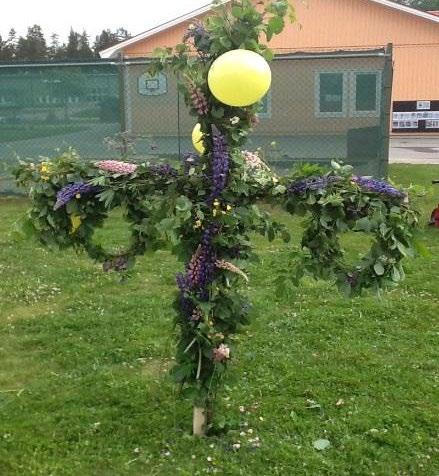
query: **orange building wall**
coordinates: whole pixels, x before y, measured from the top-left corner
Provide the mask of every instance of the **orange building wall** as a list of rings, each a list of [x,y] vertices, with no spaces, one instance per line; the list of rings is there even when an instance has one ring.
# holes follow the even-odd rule
[[[305,2],[295,1],[298,23],[287,26],[286,30],[271,42],[270,46],[280,52],[301,49],[305,50],[340,49],[381,46],[393,42],[395,48],[394,53],[395,72],[394,81],[393,100],[402,100],[439,99],[439,24],[365,0],[309,0]],[[148,56],[157,47],[172,46],[180,42],[183,35],[191,21],[188,21],[126,48],[124,52],[125,56]]]

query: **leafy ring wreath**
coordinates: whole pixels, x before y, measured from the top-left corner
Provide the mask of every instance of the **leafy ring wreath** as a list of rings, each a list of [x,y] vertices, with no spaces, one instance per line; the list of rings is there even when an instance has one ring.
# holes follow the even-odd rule
[[[336,175],[332,173],[325,176],[312,177],[289,183],[285,208],[292,214],[302,214],[309,213],[311,216],[304,233],[301,244],[306,253],[301,255],[296,261],[294,280],[297,282],[303,275],[308,274],[317,279],[334,279],[341,290],[350,295],[359,295],[363,289],[381,289],[398,282],[405,277],[401,262],[404,257],[413,255],[410,245],[413,238],[411,230],[404,225],[416,223],[416,215],[407,205],[406,194],[382,181],[365,177]],[[363,232],[373,235],[373,243],[368,253],[362,257],[358,264],[350,266],[344,261],[344,251],[340,245],[339,236],[346,231]]]
[[[124,272],[132,268],[136,256],[144,254],[147,248],[157,248],[159,243],[152,243],[153,237],[154,223],[149,223],[151,232],[145,234],[146,222],[154,220],[154,198],[161,197],[169,185],[175,182],[177,171],[168,165],[133,164],[109,160],[99,162],[91,166],[81,161],[74,150],[70,149],[55,160],[42,162],[37,165],[28,163],[22,172],[19,183],[37,182],[30,189],[30,197],[35,205],[28,211],[27,218],[22,229],[30,234],[36,234],[42,245],[61,249],[72,248],[78,251],[84,250],[90,258],[103,264],[104,271]],[[96,229],[103,227],[111,211],[118,207],[123,207],[124,217],[131,230],[130,244],[116,252],[111,252],[93,240]],[[142,184],[141,192],[137,188],[128,186],[133,179]]]

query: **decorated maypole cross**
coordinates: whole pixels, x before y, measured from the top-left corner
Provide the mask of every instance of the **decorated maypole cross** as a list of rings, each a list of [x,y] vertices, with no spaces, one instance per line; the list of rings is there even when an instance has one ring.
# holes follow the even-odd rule
[[[351,168],[334,165],[334,170],[323,175],[304,176],[297,172],[289,177],[276,177],[258,154],[243,149],[248,135],[257,125],[260,102],[271,86],[271,72],[268,62],[274,55],[264,43],[283,30],[287,18],[294,20],[293,10],[287,0],[260,1],[256,9],[250,0],[233,0],[225,8],[218,5],[205,22],[191,25],[182,44],[173,49],[159,50],[150,70],[152,75],[166,69],[178,75],[186,102],[196,120],[192,137],[197,154],[187,154],[180,167],[107,161],[91,164],[81,161],[72,151],[38,165],[23,163],[16,174],[19,185],[30,186],[32,205],[27,218],[27,226],[44,245],[85,250],[92,258],[103,263],[104,270],[126,271],[133,265],[135,256],[170,244],[186,266],[176,277],[178,291],[175,302],[176,322],[180,329],[173,378],[194,402],[193,433],[203,436],[211,421],[214,399],[225,370],[234,355],[233,336],[249,320],[249,304],[240,291],[240,284],[249,281],[244,267],[253,254],[250,237],[256,231],[271,240],[278,236],[289,241],[287,230],[256,205],[261,200],[282,206],[289,212],[310,215],[303,239],[301,256],[281,272],[277,282],[297,284],[303,275],[332,280],[348,295],[360,294],[366,288],[380,290],[403,279],[402,258],[412,253],[412,232],[418,217],[408,206],[406,194],[382,181],[352,175]],[[110,253],[92,240],[94,230],[102,225],[111,210],[122,205],[132,233],[131,245],[121,253]],[[349,230],[373,234],[371,251],[352,267],[344,263],[338,235]]]

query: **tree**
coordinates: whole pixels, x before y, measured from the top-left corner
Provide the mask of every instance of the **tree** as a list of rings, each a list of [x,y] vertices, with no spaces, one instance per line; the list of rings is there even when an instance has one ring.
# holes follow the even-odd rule
[[[99,57],[99,52],[112,46],[120,42],[130,38],[129,32],[124,28],[120,27],[114,33],[109,29],[102,30],[101,34],[97,36],[94,46],[94,50],[95,56]]]
[[[47,48],[46,41],[43,34],[41,27],[38,25],[34,25],[28,29],[26,37],[20,37],[18,41],[17,47],[17,51],[16,55],[17,59],[30,61],[41,60],[47,59]]]
[[[11,29],[8,36],[7,40],[2,40],[0,35],[0,61],[10,61],[14,59],[16,55],[16,48],[17,42],[16,37],[16,33],[14,29]]]
[[[0,60],[5,60],[5,51],[6,41],[3,41],[1,34],[0,37]]]
[[[93,58],[94,55],[89,43],[89,38],[85,30],[84,30],[82,34],[80,35],[78,43],[78,58],[82,59]]]
[[[71,28],[68,38],[68,40],[65,52],[65,57],[68,59],[77,59],[78,57],[79,45],[79,33],[76,32],[72,29]]]
[[[60,43],[59,39],[59,35],[55,33],[51,34],[51,39],[50,44],[48,48],[48,57],[50,60],[54,60],[61,59],[65,57],[65,50],[66,46]]]

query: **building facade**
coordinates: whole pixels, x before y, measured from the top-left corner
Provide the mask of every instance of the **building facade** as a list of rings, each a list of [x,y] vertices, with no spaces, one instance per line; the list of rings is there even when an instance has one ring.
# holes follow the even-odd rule
[[[288,25],[284,32],[273,40],[269,45],[278,53],[283,54],[296,51],[317,52],[379,48],[392,42],[394,63],[393,102],[394,106],[393,127],[394,131],[423,131],[439,132],[439,16],[434,12],[423,12],[385,0],[309,0],[305,2],[294,2],[298,20],[296,24]],[[104,58],[115,57],[121,54],[125,57],[149,57],[156,47],[171,46],[179,43],[188,25],[196,19],[201,19],[210,13],[211,7],[207,6],[165,24],[158,26],[101,53]]]

